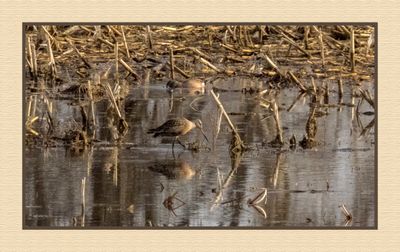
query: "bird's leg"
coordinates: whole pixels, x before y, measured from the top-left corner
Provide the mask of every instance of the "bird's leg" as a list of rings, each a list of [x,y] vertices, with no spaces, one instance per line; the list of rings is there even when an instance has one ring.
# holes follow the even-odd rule
[[[179,144],[186,149],[186,147],[178,138],[178,136],[176,139]]]

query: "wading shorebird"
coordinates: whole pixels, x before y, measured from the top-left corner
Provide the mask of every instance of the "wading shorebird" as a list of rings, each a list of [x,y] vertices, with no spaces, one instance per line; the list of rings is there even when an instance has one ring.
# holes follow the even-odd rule
[[[203,80],[199,79],[189,79],[182,82],[177,81],[175,80],[171,80],[167,82],[166,87],[171,91],[172,91],[176,88],[198,89],[204,89],[205,87],[205,83]]]
[[[164,136],[175,136],[174,140],[172,144],[172,150],[174,147],[175,141],[176,141],[186,149],[185,145],[180,142],[178,138],[186,134],[192,130],[194,128],[198,128],[201,132],[207,141],[208,143],[208,140],[203,130],[202,123],[202,121],[198,119],[194,122],[191,121],[183,117],[172,119],[171,119],[167,121],[163,124],[157,128],[151,129],[146,133],[150,133],[148,134],[154,133],[153,137]]]

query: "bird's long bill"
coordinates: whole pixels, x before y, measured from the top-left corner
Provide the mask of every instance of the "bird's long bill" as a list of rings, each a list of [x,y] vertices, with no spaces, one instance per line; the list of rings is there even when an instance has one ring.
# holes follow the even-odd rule
[[[203,135],[208,143],[209,143],[209,141],[204,132],[202,128],[200,128],[200,130]]]

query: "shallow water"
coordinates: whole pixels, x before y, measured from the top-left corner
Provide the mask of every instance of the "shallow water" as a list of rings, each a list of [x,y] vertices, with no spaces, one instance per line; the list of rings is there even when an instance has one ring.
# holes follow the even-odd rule
[[[298,146],[292,151],[287,144],[280,150],[263,144],[274,140],[276,133],[274,119],[271,113],[259,106],[253,95],[236,92],[247,86],[262,87],[262,82],[236,78],[216,83],[216,87],[232,90],[220,93],[221,100],[243,139],[252,148],[236,160],[231,160],[228,148],[232,137],[227,124],[223,118],[218,139],[214,139],[218,113],[214,102],[208,92],[199,97],[184,91],[175,93],[172,106],[169,94],[161,83],[132,88],[125,102],[123,112],[130,129],[119,145],[106,144],[112,140],[113,131],[108,125],[106,115],[107,101],[96,103],[97,122],[99,126],[96,135],[100,142],[80,153],[75,153],[64,147],[51,147],[46,150],[25,146],[24,188],[25,204],[24,219],[26,227],[70,227],[74,226],[97,227],[267,227],[375,227],[375,148],[374,127],[368,134],[360,137],[361,130],[352,118],[355,108],[346,106],[327,108],[328,115],[318,118],[317,147],[305,150]],[[184,116],[191,120],[201,119],[210,144],[206,143],[200,132],[195,129],[180,140],[186,143],[198,142],[209,147],[196,152],[185,150],[177,143],[173,154],[171,148],[172,138],[154,138],[146,132],[174,116]],[[283,89],[277,98],[279,104],[285,143],[293,134],[300,141],[305,133],[305,126],[310,109],[308,97],[300,98],[293,109],[287,111],[298,95],[297,89]],[[74,118],[80,118],[79,107],[68,106],[69,100],[53,100],[55,121],[65,123]],[[264,210],[248,205],[248,199],[254,199],[263,189],[268,188],[267,200],[257,204]],[[82,220],[82,201],[81,182],[86,177],[84,220]],[[353,216],[352,222],[347,223],[340,207],[343,203]],[[171,195],[175,195],[171,210],[164,207],[163,202]],[[336,104],[336,86],[331,85],[330,103]],[[361,114],[361,121],[364,127],[375,117]],[[350,103],[350,90],[346,87],[343,102]],[[373,111],[364,101],[360,107],[360,112]]]

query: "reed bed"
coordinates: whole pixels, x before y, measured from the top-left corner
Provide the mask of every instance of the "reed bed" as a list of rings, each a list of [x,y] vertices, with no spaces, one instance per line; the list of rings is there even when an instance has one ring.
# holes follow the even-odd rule
[[[233,144],[230,149],[235,152],[245,150],[245,146],[218,97],[218,91],[224,91],[212,86],[215,79],[236,76],[261,79],[265,84],[263,90],[247,88],[241,91],[254,95],[254,99],[260,101],[260,107],[272,111],[276,124],[277,137],[269,144],[275,147],[280,147],[289,142],[291,146],[296,146],[296,138],[283,135],[279,112],[279,107],[270,91],[293,87],[299,94],[299,99],[305,95],[310,96],[313,101],[305,129],[304,139],[299,144],[305,148],[312,148],[316,143],[317,119],[329,107],[355,106],[356,105],[343,103],[343,89],[348,88],[354,89],[352,96],[361,97],[375,110],[374,96],[361,86],[363,82],[373,82],[375,74],[374,27],[363,25],[306,25],[174,25],[27,25],[25,29],[25,74],[26,112],[25,116],[26,142],[47,146],[57,144],[72,146],[80,149],[95,143],[98,121],[95,115],[95,103],[107,99],[112,110],[109,114],[111,121],[110,127],[116,127],[115,142],[121,142],[129,127],[122,108],[127,92],[131,86],[148,85],[149,80],[184,80],[190,78],[201,78],[206,80],[213,90],[212,94],[221,114],[223,114],[233,132]],[[51,102],[47,104],[47,113],[39,116],[34,113],[37,97],[48,100],[57,97],[68,97],[81,107],[81,118],[77,118],[73,127],[67,127],[55,121],[52,115],[56,112],[51,107]],[[330,97],[332,91],[338,93],[338,103],[332,103]],[[337,87],[328,86],[333,81],[337,81]],[[48,126],[38,125],[42,121],[47,121]],[[295,106],[295,100],[288,112]]]

